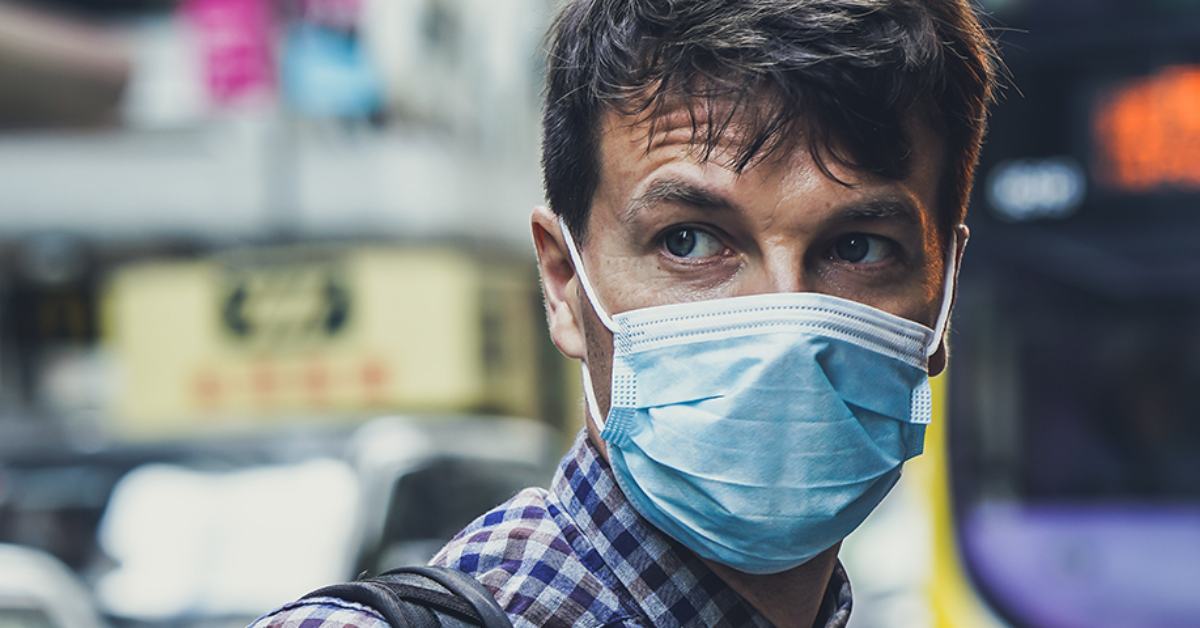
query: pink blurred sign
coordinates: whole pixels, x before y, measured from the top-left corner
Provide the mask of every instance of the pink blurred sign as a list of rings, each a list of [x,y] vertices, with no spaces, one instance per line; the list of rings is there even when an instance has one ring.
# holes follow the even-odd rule
[[[183,14],[198,35],[202,66],[211,103],[223,107],[264,100],[273,93],[275,84],[272,4],[270,0],[185,0],[182,8]]]

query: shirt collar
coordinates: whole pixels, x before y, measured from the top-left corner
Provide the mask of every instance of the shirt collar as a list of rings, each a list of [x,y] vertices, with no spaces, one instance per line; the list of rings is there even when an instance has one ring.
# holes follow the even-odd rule
[[[703,626],[752,626],[768,628],[772,625],[751,605],[729,587],[693,553],[653,527],[636,511],[617,486],[611,470],[588,439],[586,430],[580,433],[572,450],[563,460],[550,488],[594,549],[595,556],[584,556],[584,560],[592,570],[602,567],[626,590],[654,626],[666,627]],[[840,562],[835,568],[813,627],[843,628],[848,620],[852,602],[851,589]]]

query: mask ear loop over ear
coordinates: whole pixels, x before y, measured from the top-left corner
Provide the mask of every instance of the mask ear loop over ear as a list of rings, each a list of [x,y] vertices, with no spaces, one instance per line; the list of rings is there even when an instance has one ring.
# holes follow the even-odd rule
[[[591,380],[590,373],[586,362],[581,361],[582,381],[589,413],[598,431],[603,433],[606,423],[605,418],[600,414],[597,400]]]
[[[930,357],[937,352],[946,330],[953,299],[956,274],[957,244],[957,233],[952,231],[946,253],[944,285],[942,304],[933,332],[932,340],[926,350],[926,358]]]
[[[578,251],[573,237],[563,219],[559,217],[560,227],[577,275],[578,276],[590,303],[597,316],[604,326],[614,333],[618,332],[617,327],[600,302],[584,268],[581,256]]]
[[[577,275],[592,308],[603,325],[613,333],[617,333],[616,325],[600,303],[584,268],[581,256],[578,251],[573,237],[563,219],[559,216],[559,225]],[[605,418],[600,414],[597,400],[586,360],[581,360],[582,381],[589,413],[598,431],[603,432],[605,425]]]

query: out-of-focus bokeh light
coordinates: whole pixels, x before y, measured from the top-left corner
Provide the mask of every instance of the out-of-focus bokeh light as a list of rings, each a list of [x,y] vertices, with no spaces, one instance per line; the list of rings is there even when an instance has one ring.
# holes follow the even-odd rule
[[[359,494],[353,470],[343,461],[318,459],[288,466],[265,466],[239,471],[207,472],[167,465],[145,465],[126,475],[113,493],[99,529],[100,548],[119,566],[98,579],[96,593],[104,611],[123,617],[164,620],[190,614],[217,616],[253,615],[282,604],[300,592],[316,589],[350,571]],[[322,495],[321,508],[294,509],[315,495]]]
[[[1083,200],[1086,189],[1086,178],[1082,167],[1072,158],[1060,158],[1009,161],[996,166],[985,183],[987,197],[994,212],[1003,220],[1020,221],[1044,219],[1065,218],[1078,209]]]
[[[1168,66],[1147,77],[1124,81],[1113,87],[1097,107],[1093,124],[1097,147],[1097,177],[1100,184],[1123,192],[1144,192],[1159,189],[1174,189],[1182,191],[1200,191],[1200,66]]]

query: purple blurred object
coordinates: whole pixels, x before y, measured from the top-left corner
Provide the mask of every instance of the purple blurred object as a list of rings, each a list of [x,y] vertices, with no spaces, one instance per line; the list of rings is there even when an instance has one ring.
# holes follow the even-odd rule
[[[1043,505],[992,502],[972,508],[963,519],[962,538],[967,561],[980,589],[1011,619],[1031,628],[1194,628],[1200,625],[1200,506],[1110,502],[1101,504]]]

